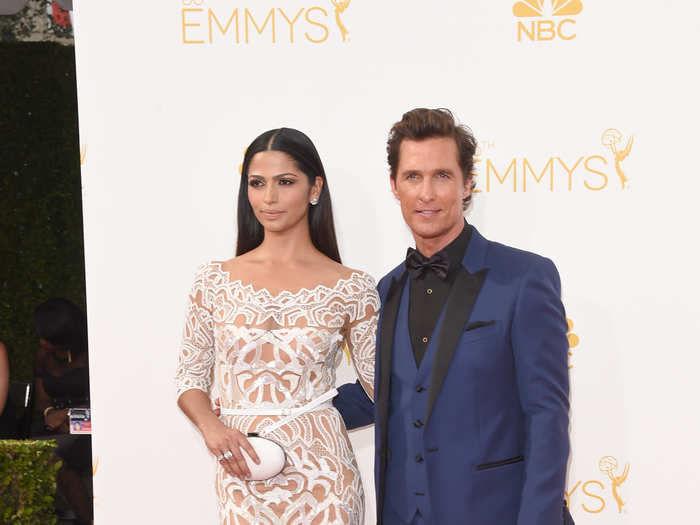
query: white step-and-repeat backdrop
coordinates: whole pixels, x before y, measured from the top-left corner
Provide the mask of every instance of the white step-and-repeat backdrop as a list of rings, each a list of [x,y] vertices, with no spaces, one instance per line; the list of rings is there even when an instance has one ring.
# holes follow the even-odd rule
[[[478,193],[467,217],[486,237],[552,257],[560,270],[569,325],[573,449],[566,496],[577,524],[692,522],[699,483],[697,455],[699,432],[697,401],[699,291],[697,271],[699,81],[696,54],[700,44],[700,5],[691,2],[638,0],[409,1],[387,0],[156,0],[139,2],[75,2],[75,19],[94,427],[95,511],[98,525],[134,523],[215,524],[214,463],[197,432],[175,406],[173,377],[188,288],[198,263],[232,256],[235,242],[235,205],[243,148],[263,130],[287,125],[305,131],[317,145],[329,176],[344,263],[380,277],[400,260],[411,240],[389,188],[385,146],[388,129],[406,110],[417,107],[449,107],[479,138]],[[367,523],[373,523],[372,431],[363,430],[352,435],[368,494]],[[341,369],[341,382],[354,380],[350,368]]]

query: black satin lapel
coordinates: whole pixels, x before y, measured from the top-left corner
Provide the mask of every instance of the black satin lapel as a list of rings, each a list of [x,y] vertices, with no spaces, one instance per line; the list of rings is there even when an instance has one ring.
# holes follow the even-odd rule
[[[378,404],[377,411],[378,419],[377,424],[383,429],[387,420],[390,395],[390,384],[393,348],[394,333],[397,320],[401,297],[407,275],[405,271],[399,280],[393,278],[382,310],[382,320],[380,331],[379,366],[380,375],[378,383],[379,396],[377,400]]]
[[[475,303],[488,272],[488,268],[470,275],[464,267],[461,267],[449,296],[446,310],[439,334],[435,356],[433,362],[428,397],[425,424],[429,421],[430,415],[448,371],[450,364],[456,350],[457,344],[471,315]]]
[[[387,425],[391,383],[391,371],[394,335],[402,293],[408,274],[404,272],[399,280],[393,278],[382,309],[382,319],[381,323],[378,356],[380,376],[378,382],[377,415],[376,425],[382,443],[380,449],[381,457],[374,460],[380,460],[379,473],[379,485],[376,489],[378,494],[378,516],[381,516],[384,493],[384,484],[386,468],[387,432]]]

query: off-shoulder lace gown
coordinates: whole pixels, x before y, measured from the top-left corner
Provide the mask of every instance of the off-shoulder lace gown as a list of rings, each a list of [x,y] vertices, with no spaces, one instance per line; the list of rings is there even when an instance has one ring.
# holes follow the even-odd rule
[[[223,408],[283,408],[300,407],[335,387],[335,370],[343,358],[345,343],[362,386],[372,396],[375,355],[375,337],[379,300],[372,277],[362,272],[354,272],[331,287],[320,285],[310,289],[274,294],[234,279],[217,263],[209,263],[198,270],[190,295],[176,378],[178,395],[192,387],[209,393],[213,374],[216,378]],[[357,465],[342,419],[333,406],[302,414],[268,436],[283,445],[287,454],[287,465],[279,475],[264,481],[245,481],[228,475],[219,464],[216,481],[220,522],[227,525],[293,525],[362,524],[364,511],[363,490]],[[236,416],[221,416],[224,423],[245,433],[256,431],[278,420],[279,416]]]

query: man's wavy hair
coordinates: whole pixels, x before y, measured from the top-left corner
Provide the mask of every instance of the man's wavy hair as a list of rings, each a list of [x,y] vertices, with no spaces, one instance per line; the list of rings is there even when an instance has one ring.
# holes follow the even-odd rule
[[[454,139],[457,146],[459,157],[458,161],[461,168],[465,184],[470,184],[472,192],[476,185],[473,178],[474,156],[477,146],[476,140],[470,129],[466,126],[457,124],[453,115],[448,109],[442,108],[435,109],[417,108],[403,114],[401,120],[395,123],[390,130],[387,145],[387,155],[392,179],[396,179],[401,141],[405,139],[420,141],[428,138],[445,137],[450,137]],[[472,194],[463,199],[463,209],[466,210],[470,203]]]

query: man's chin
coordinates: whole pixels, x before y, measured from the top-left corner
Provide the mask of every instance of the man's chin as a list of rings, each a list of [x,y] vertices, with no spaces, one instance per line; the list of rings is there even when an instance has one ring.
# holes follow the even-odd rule
[[[439,238],[444,235],[450,230],[449,226],[442,225],[424,224],[414,222],[414,223],[408,225],[414,236],[427,240]]]
[[[425,220],[418,217],[412,217],[410,221],[405,221],[415,237],[427,240],[431,240],[438,239],[444,236],[449,235],[451,231],[461,228],[463,221],[462,217],[457,221],[453,223],[444,220],[436,221]]]

